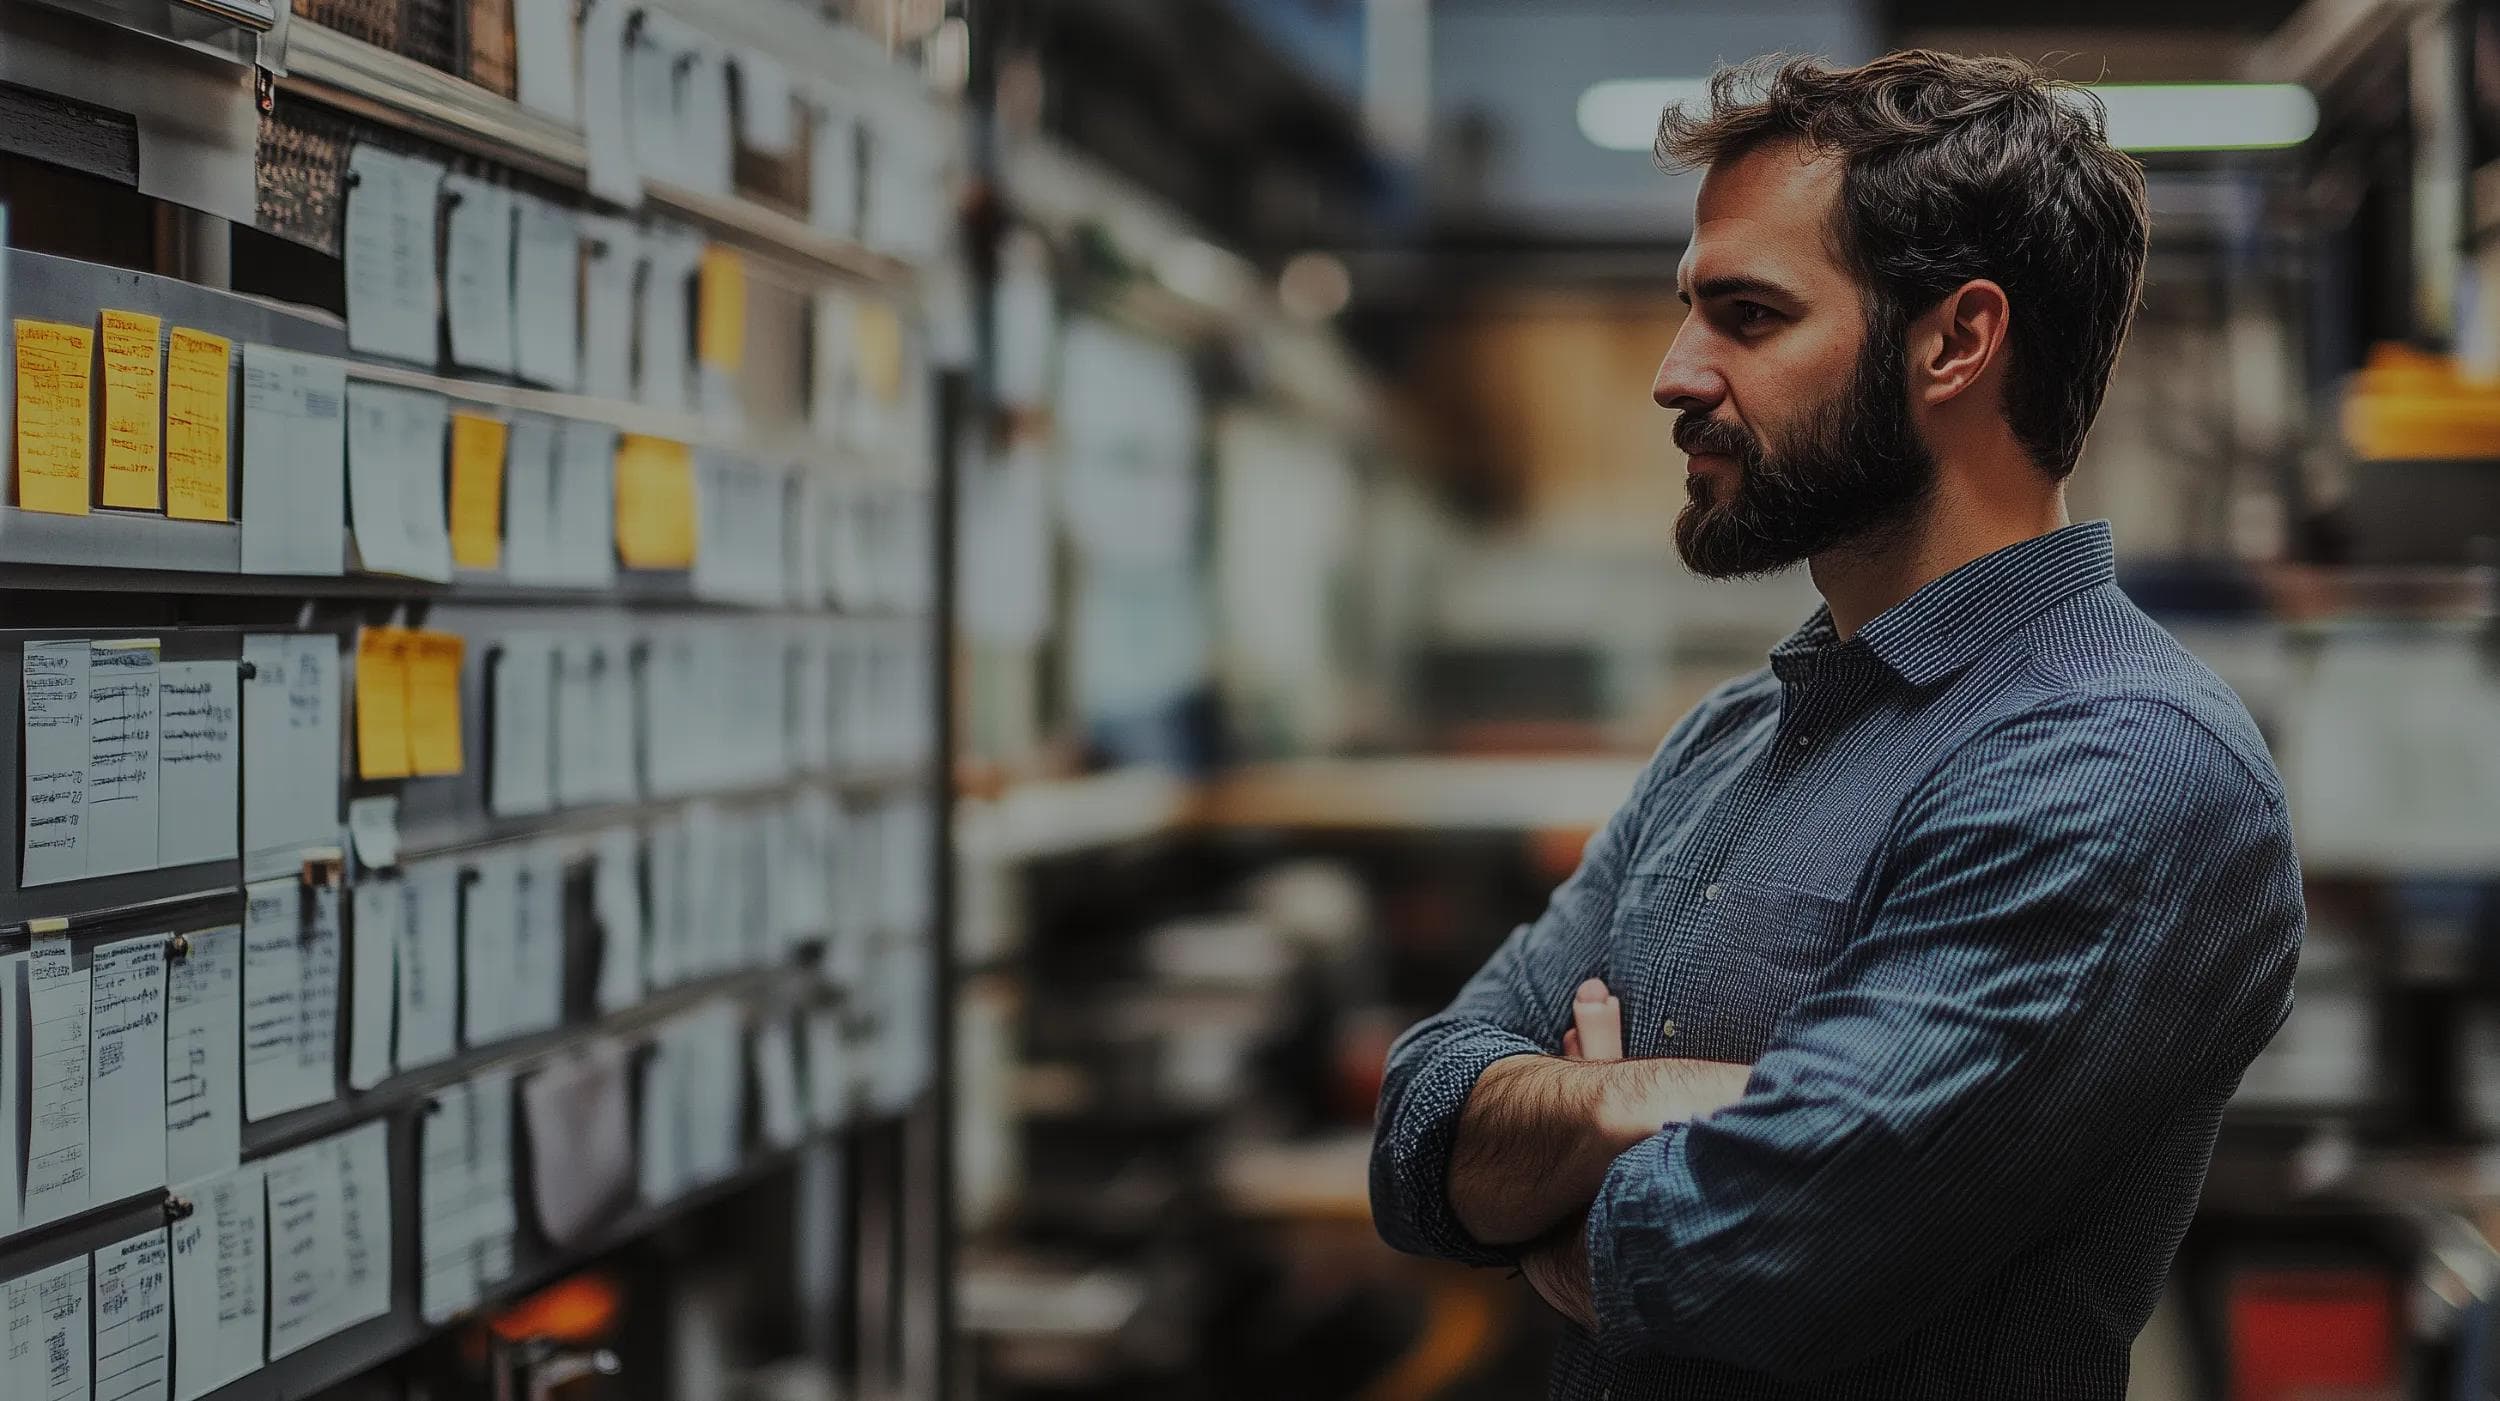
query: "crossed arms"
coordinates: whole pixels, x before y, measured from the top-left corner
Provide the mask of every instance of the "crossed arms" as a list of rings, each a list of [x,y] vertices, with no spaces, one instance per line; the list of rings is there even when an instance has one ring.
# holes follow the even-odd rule
[[[1575,991],[1616,956],[1616,913],[1643,820],[1639,796],[1599,837],[1539,921],[1517,930],[1444,1012],[1412,1028],[1392,1052],[1375,1135],[1372,1188],[1376,1224],[1397,1248],[1473,1264],[1520,1266],[1609,1353],[1699,1356],[1773,1374],[1840,1365],[1881,1352],[1994,1277],[2160,1133],[2185,1101],[2227,1087],[2284,1016],[2301,917],[2300,881],[2278,792],[2169,704],[2082,696],[2007,723],[1963,746],[1901,809],[1872,913],[1776,1027],[1738,1094],[1739,1068],[1589,1058]]]

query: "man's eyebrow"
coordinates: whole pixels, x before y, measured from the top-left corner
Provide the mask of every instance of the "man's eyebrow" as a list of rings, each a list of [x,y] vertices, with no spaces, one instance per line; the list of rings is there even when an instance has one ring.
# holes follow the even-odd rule
[[[1731,296],[1765,297],[1792,302],[1797,300],[1795,293],[1778,283],[1758,277],[1739,275],[1722,275],[1703,279],[1688,293],[1679,290],[1679,299],[1689,306],[1695,295],[1705,300]]]

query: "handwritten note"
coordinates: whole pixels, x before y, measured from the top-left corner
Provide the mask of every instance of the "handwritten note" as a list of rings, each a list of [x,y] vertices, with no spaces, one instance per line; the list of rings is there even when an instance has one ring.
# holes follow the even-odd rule
[[[501,560],[504,473],[508,428],[500,419],[462,412],[451,415],[450,531],[455,565],[459,568],[489,570],[497,568]]]
[[[733,373],[742,368],[746,337],[747,293],[745,262],[734,249],[712,243],[703,247],[699,268],[700,321],[698,327],[698,359],[705,367]]]
[[[378,1121],[268,1159],[269,1357],[273,1361],[389,1309],[390,1221],[386,1122]]]
[[[177,1185],[232,1171],[239,1159],[241,1137],[240,1068],[243,938],[240,926],[228,925],[187,934],[188,953],[170,964],[164,1086],[167,1179]]]
[[[283,878],[246,887],[244,938],[243,1072],[245,1116],[253,1122],[334,1098],[340,961],[337,889]]]
[[[358,556],[364,571],[446,582],[453,578],[453,558],[446,517],[444,465],[450,413],[448,402],[442,395],[350,379],[346,389],[348,504]]]
[[[488,797],[490,809],[496,816],[526,816],[546,813],[555,807],[555,690],[556,644],[552,637],[515,633],[501,640],[492,659]]]
[[[583,421],[567,421],[559,431],[556,470],[558,556],[564,583],[603,589],[614,582],[616,567],[614,481],[613,467],[618,435],[612,427]]]
[[[13,1401],[91,1401],[92,1321],[90,1311],[90,1258],[84,1254],[0,1286],[0,1312],[6,1320],[5,1356],[0,1358],[0,1393]]]
[[[515,250],[516,368],[522,378],[559,390],[572,391],[580,387],[579,317],[582,278],[580,237],[569,210],[534,197],[520,196]],[[540,0],[542,8],[551,7],[548,0]]]
[[[158,864],[159,814],[157,721],[160,645],[156,638],[92,642],[88,670],[90,740],[84,834],[89,876],[153,869]]]
[[[634,346],[635,290],[643,259],[640,229],[629,220],[584,214],[578,218],[584,245],[582,308],[582,392],[594,397],[622,403],[632,398],[631,359]]]
[[[640,177],[633,151],[627,91],[628,20],[639,11],[626,0],[591,0],[582,11],[580,48],[582,99],[581,121],[586,144],[586,183],[594,196],[631,209],[642,199]]]
[[[558,438],[557,421],[540,416],[521,414],[511,420],[504,485],[503,566],[506,578],[517,584],[558,584],[564,582],[560,545],[560,522],[555,455]]]
[[[645,926],[640,879],[640,838],[632,828],[620,828],[601,833],[595,852],[592,885],[593,914],[600,933],[600,959],[596,995],[602,1013],[621,1010],[640,1002],[643,990]]]
[[[514,39],[517,99],[522,105],[570,126],[581,122],[575,67],[574,7],[563,0],[518,0],[514,8]]]
[[[510,983],[505,995],[506,1033],[513,1036],[554,1029],[563,1019],[565,864],[561,847],[551,842],[539,842],[519,849],[514,891],[515,909]]]
[[[447,859],[410,864],[402,884],[403,909],[396,963],[397,997],[395,1060],[400,1071],[416,1070],[448,1058],[458,1047],[459,1015],[461,870],[457,861]]]
[[[32,1029],[30,1060],[30,1113],[22,1221],[27,1226],[41,1225],[82,1211],[90,1205],[90,1130],[89,1105],[90,973],[84,970],[48,978],[36,974],[29,983],[29,1004]]]
[[[88,868],[84,841],[89,740],[89,643],[79,640],[24,643],[22,657],[24,732],[24,828],[20,884],[29,887],[85,878]]]
[[[615,465],[616,555],[627,567],[641,569],[686,569],[694,563],[696,551],[694,481],[691,450],[683,442],[627,433],[618,438]]]
[[[193,1214],[171,1226],[175,1353],[175,1401],[195,1401],[263,1366],[267,1268],[262,1255],[267,1234],[267,1197],[262,1165],[254,1163],[190,1188]]]
[[[244,390],[241,501],[241,569],[248,574],[336,576],[343,572],[347,498],[346,467],[346,365],[337,359],[301,354],[264,345],[248,344],[243,347]]]
[[[0,1187],[0,1239],[16,1231],[19,1224],[21,1175],[23,1167],[22,1146],[18,1127],[24,1107],[24,1047],[28,1041],[28,1009],[19,992],[27,976],[28,955],[20,953],[0,956],[0,1126]]]
[[[90,386],[94,333],[87,327],[21,319],[14,322],[16,341],[16,440],[18,460],[18,505],[25,510],[85,516],[90,508]]]
[[[230,518],[229,487],[232,344],[226,338],[178,326],[172,329],[167,348],[165,407],[166,415],[165,441],[166,507],[169,518],[220,522]]]
[[[356,664],[356,729],[359,776],[367,780],[406,778],[412,773],[409,716],[409,651],[412,635],[407,629],[368,626],[359,633]]]
[[[483,851],[471,861],[461,893],[461,966],[464,982],[462,1042],[471,1048],[491,1044],[512,1034],[512,984],[520,922],[519,899],[520,865],[517,852],[508,847]]]
[[[102,504],[108,507],[148,510],[161,510],[162,483],[160,479],[164,409],[162,395],[163,351],[161,321],[155,316],[106,308],[100,313],[105,425],[102,440]]]
[[[510,191],[466,175],[452,174],[445,180],[444,197],[450,209],[446,220],[445,309],[449,347],[454,364],[498,374],[510,374],[514,367],[514,207]]]
[[[166,867],[233,859],[238,853],[239,736],[239,680],[235,661],[160,662],[157,721],[159,805],[158,862]]]
[[[168,959],[165,935],[126,940],[96,948],[91,967],[89,1099],[92,1125],[92,1200],[100,1205],[165,1186],[167,1179],[167,1105]]]
[[[388,1313],[391,1307],[392,1224],[387,1122],[375,1120],[332,1139],[338,1160],[342,1274],[341,1290],[332,1310],[332,1327],[341,1328]]]
[[[498,1072],[441,1090],[423,1123],[420,1166],[421,1310],[428,1323],[440,1324],[476,1306],[486,1291],[511,1275],[512,1241],[517,1219],[511,1154],[514,1101],[510,1072]]]
[[[465,652],[465,640],[457,634],[423,629],[412,633],[408,651],[408,719],[410,768],[418,776],[456,775],[464,770],[464,759],[460,675]]]
[[[445,173],[441,166],[361,144],[351,151],[342,246],[346,278],[346,310],[350,348],[358,353],[380,355],[431,366],[435,362],[438,307],[437,209]]]
[[[695,274],[703,246],[701,239],[684,231],[655,229],[646,233],[642,244],[646,267],[639,289],[636,388],[638,401],[657,409],[682,412],[689,407],[689,361],[693,340],[688,323]]]
[[[395,966],[405,902],[398,882],[370,878],[360,881],[353,890],[350,1038],[348,1078],[351,1089],[372,1089],[392,1074],[393,1020],[397,997]]]
[[[425,1322],[439,1326],[475,1306],[479,1296],[474,1240],[465,1220],[469,1206],[472,1117],[469,1085],[459,1082],[437,1090],[422,1122],[419,1176],[420,1309]]]
[[[172,1297],[168,1232],[161,1227],[93,1253],[95,1332],[93,1401],[166,1401],[171,1378],[169,1348]]]
[[[342,668],[334,636],[318,634],[253,634],[244,638],[243,767],[245,878],[255,879],[299,868],[304,848],[336,845],[339,816]]]

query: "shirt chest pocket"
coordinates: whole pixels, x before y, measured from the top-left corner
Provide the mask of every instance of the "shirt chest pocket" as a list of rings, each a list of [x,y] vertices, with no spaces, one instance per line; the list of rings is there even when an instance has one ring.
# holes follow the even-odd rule
[[[1698,939],[1707,973],[1695,981],[1697,1004],[1686,1018],[1696,1035],[1669,1037],[1665,1054],[1751,1062],[1767,1048],[1773,1030],[1841,952],[1852,931],[1853,913],[1850,901],[1765,882],[1731,882],[1710,906]]]

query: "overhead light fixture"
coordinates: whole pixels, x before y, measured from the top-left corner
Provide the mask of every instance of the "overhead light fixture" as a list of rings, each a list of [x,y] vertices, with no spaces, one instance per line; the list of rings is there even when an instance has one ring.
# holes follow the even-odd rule
[[[2314,98],[2304,86],[2287,83],[2210,83],[2202,84],[2104,84],[2086,89],[2099,98],[2107,114],[2107,133],[2113,146],[2137,152],[2262,150],[2292,147],[2306,141],[2316,130],[2319,112]]]
[[[2202,84],[2104,84],[2083,88],[2099,98],[2106,112],[2108,137],[2118,148],[2140,152],[2264,150],[2297,146],[2314,134],[2319,116],[2314,97],[2302,85],[2281,83],[2206,83]],[[1708,102],[1710,80],[1702,78],[1604,80],[1584,90],[1576,106],[1579,129],[1593,143],[1607,150],[1647,151],[1654,142],[1662,109],[1671,104],[1695,105]]]
[[[1707,103],[1711,81],[1706,78],[1676,78],[1668,79],[1620,79],[1601,81],[1584,90],[1577,103],[1578,127],[1588,140],[1606,150],[1646,151],[1652,148],[1663,109],[1670,104]]]

